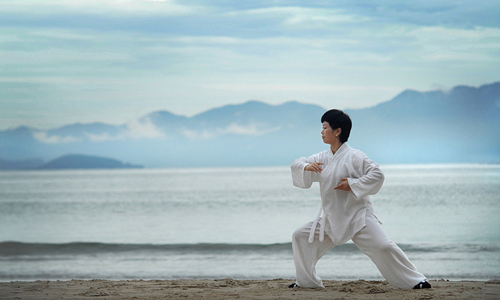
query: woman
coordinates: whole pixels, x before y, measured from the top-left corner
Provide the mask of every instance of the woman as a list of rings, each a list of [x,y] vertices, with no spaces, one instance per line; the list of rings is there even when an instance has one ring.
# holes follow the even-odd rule
[[[322,136],[323,142],[330,145],[330,149],[314,155],[307,158],[303,157],[296,160],[291,165],[293,184],[301,188],[310,188],[313,182],[319,182],[322,201],[322,206],[315,220],[296,230],[293,235],[292,246],[297,279],[290,287],[323,288],[322,279],[317,276],[315,267],[318,261],[327,251],[352,239],[358,248],[370,257],[384,277],[390,284],[403,289],[410,289],[431,288],[430,284],[426,280],[425,276],[419,273],[400,248],[388,237],[374,213],[373,208],[368,195],[376,194],[380,189],[384,180],[384,175],[379,168],[378,164],[368,158],[363,152],[349,147],[346,143],[349,137],[352,125],[350,117],[341,110],[329,110],[322,116],[321,121],[323,125]]]

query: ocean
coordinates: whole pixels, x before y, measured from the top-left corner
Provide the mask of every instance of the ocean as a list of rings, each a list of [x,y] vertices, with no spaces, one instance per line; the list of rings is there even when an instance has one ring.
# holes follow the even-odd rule
[[[254,279],[295,278],[291,246],[291,235],[295,229],[314,219],[320,204],[318,184],[306,190],[293,187],[289,167],[249,167],[245,168],[135,169],[105,170],[0,171],[0,281],[31,280],[106,279],[144,279],[215,278]],[[381,165],[387,178],[380,192],[371,197],[376,213],[387,233],[405,252],[418,269],[430,279],[471,280],[500,279],[500,165],[456,165]],[[370,260],[350,242],[332,249],[318,264],[316,273],[324,279],[362,279],[371,280],[384,279]]]

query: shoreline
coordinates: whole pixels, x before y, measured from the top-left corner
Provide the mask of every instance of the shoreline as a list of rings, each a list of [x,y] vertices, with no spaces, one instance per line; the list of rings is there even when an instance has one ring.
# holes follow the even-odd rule
[[[0,282],[0,299],[80,299],[97,298],[110,300],[129,299],[277,299],[351,299],[357,300],[370,299],[387,299],[391,300],[408,299],[426,300],[431,299],[500,299],[500,279],[484,281],[467,281],[429,280],[432,285],[432,289],[416,290],[402,290],[389,285],[386,281],[368,280],[324,280],[325,289],[318,289],[288,288],[289,283],[294,283],[294,279],[248,280],[227,279],[187,279],[165,280],[107,280],[95,279],[91,280],[43,281],[22,281]]]

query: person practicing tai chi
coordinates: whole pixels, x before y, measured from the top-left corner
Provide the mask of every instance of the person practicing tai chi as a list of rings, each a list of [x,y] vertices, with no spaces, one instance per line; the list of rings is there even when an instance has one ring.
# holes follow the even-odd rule
[[[402,289],[422,289],[431,287],[425,276],[418,271],[405,254],[386,234],[375,214],[369,196],[377,193],[383,185],[384,176],[378,164],[368,158],[366,154],[347,145],[352,125],[350,117],[342,111],[333,109],[326,112],[321,119],[323,126],[322,135],[323,143],[331,145],[330,149],[308,157],[303,157],[294,161],[291,166],[293,185],[302,188],[310,188],[313,182],[319,182],[322,203],[321,208],[315,220],[298,229],[293,233],[292,242],[293,254],[296,271],[296,282],[288,287],[293,288],[324,288],[321,278],[316,275],[316,264],[328,250],[352,240],[360,250],[370,257],[389,284]]]

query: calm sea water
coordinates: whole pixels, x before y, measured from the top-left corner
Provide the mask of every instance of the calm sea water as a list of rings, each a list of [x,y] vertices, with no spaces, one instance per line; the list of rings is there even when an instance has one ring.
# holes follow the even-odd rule
[[[320,205],[319,188],[316,184],[308,191],[292,187],[289,167],[257,168],[161,169],[44,171],[0,172],[0,281],[91,278],[118,279],[230,278],[295,278],[291,249],[291,234],[296,228],[313,219]],[[405,252],[420,271],[430,278],[489,280],[500,277],[500,165],[382,165],[387,180],[381,191],[372,198],[376,213],[389,235]],[[373,264],[352,242],[332,250],[317,264],[318,274],[324,279],[383,279]]]

